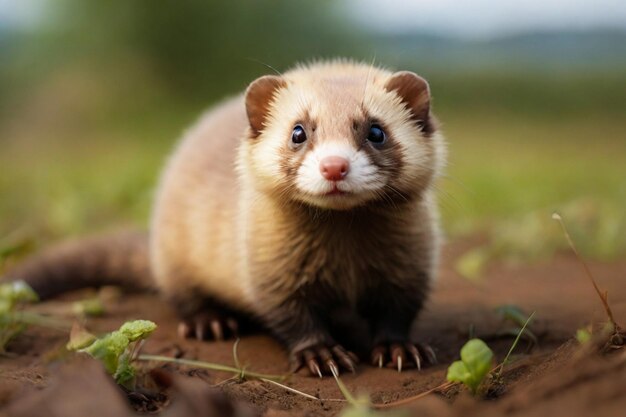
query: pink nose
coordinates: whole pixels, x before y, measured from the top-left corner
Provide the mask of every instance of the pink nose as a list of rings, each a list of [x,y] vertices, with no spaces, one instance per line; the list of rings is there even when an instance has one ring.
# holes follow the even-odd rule
[[[338,181],[342,180],[348,174],[350,165],[348,160],[344,158],[336,156],[330,156],[323,158],[320,162],[320,172],[324,178],[330,181]]]

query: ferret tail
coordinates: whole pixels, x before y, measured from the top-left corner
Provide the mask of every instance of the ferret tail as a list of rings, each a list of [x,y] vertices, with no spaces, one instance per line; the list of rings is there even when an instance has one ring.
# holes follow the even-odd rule
[[[98,287],[106,285],[116,285],[135,290],[147,290],[155,287],[150,272],[148,245],[148,236],[147,232],[131,231],[124,231],[102,235],[72,240],[55,245],[35,255],[7,271],[3,280],[22,280],[29,284],[42,299],[48,299],[69,291],[90,287]]]

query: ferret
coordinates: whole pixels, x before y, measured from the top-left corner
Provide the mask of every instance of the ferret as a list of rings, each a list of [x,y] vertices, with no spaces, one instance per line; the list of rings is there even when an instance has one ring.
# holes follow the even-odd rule
[[[410,339],[410,330],[427,297],[437,264],[440,240],[434,184],[446,161],[445,143],[431,109],[431,94],[426,80],[409,71],[394,72],[344,59],[297,66],[284,74],[262,76],[251,83],[244,94],[229,99],[206,113],[186,135],[167,163],[157,192],[148,235],[132,232],[76,241],[48,250],[10,271],[8,277],[26,280],[44,299],[75,288],[108,284],[144,287],[155,285],[180,313],[179,333],[187,337],[221,339],[236,333],[242,317],[266,327],[287,348],[293,371],[306,366],[314,376],[355,369],[360,358],[367,357],[373,364],[401,369],[435,361],[433,349]]]

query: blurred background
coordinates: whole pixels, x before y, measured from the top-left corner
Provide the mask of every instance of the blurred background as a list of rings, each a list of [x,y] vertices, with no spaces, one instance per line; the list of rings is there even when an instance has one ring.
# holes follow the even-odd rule
[[[555,209],[563,214],[585,255],[606,260],[626,253],[626,3],[620,0],[528,0],[524,2],[475,1],[470,4],[454,1],[353,0],[321,1],[286,0],[186,1],[112,0],[0,0],[0,258],[66,236],[96,231],[124,224],[146,225],[158,171],[179,136],[207,106],[244,89],[252,79],[276,69],[283,71],[298,61],[327,57],[345,56],[394,68],[415,71],[430,80],[436,112],[450,143],[450,162],[447,175],[439,184],[444,225],[450,240],[473,238],[477,243],[458,263],[466,275],[476,275],[486,259],[501,256],[514,260],[544,258],[563,248],[564,238],[550,216]]]

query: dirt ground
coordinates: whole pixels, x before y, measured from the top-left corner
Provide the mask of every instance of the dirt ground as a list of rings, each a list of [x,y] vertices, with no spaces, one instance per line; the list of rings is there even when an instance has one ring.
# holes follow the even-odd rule
[[[453,269],[454,261],[472,242],[448,243],[442,261],[442,268],[431,299],[416,331],[419,339],[435,348],[440,364],[421,370],[410,369],[400,373],[391,369],[378,369],[362,363],[356,374],[344,374],[341,378],[353,393],[368,393],[374,404],[383,404],[413,396],[443,383],[448,365],[458,358],[458,352],[471,333],[485,340],[494,351],[498,361],[503,359],[513,340],[513,336],[503,337],[498,334],[510,327],[493,310],[498,306],[510,303],[536,315],[532,328],[539,343],[530,350],[527,341],[519,344],[513,363],[508,366],[500,383],[482,399],[476,400],[463,389],[455,387],[429,395],[407,405],[414,416],[494,416],[499,415],[532,416],[558,415],[575,416],[622,416],[626,409],[626,348],[603,355],[582,348],[574,338],[577,328],[605,320],[601,305],[576,258],[568,254],[534,265],[511,265],[501,262],[490,265],[483,284],[473,284],[460,277]],[[125,393],[110,381],[95,360],[64,351],[67,334],[53,330],[32,327],[9,345],[9,356],[0,357],[0,415],[21,416],[51,415],[66,416],[135,415],[136,411],[173,416],[197,415],[234,416],[336,416],[347,403],[335,400],[343,398],[333,378],[321,379],[304,374],[291,376],[285,384],[322,399],[314,401],[261,381],[236,381],[230,374],[159,363],[142,363],[144,391]],[[143,347],[143,353],[181,357],[231,365],[233,361],[233,342],[203,342],[177,339],[176,334],[176,316],[156,295],[125,294],[107,302],[107,316],[88,320],[87,325],[93,333],[114,330],[124,321],[137,318],[153,320],[159,327]],[[250,370],[274,374],[286,373],[286,354],[269,336],[260,334],[242,337],[238,349],[240,360]],[[626,324],[626,260],[607,263],[590,262],[590,266],[602,288],[607,290],[616,321]],[[64,301],[51,301],[40,308],[58,312]]]

